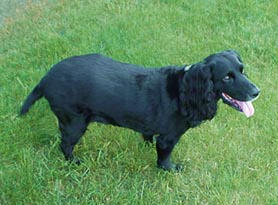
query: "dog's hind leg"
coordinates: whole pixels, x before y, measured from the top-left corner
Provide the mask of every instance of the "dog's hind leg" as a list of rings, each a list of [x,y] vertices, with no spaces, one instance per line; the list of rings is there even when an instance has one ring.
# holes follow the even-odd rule
[[[80,161],[76,159],[75,160],[72,152],[73,152],[74,147],[85,132],[87,128],[88,124],[85,117],[81,115],[67,115],[63,113],[56,114],[58,112],[54,113],[57,115],[59,123],[59,128],[61,132],[61,142],[60,147],[64,155],[66,160],[74,161],[78,164],[80,164]]]

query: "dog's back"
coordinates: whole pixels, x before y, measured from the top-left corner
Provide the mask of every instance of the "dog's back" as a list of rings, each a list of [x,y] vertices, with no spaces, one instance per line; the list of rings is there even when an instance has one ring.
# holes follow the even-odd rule
[[[107,57],[97,54],[78,56],[66,59],[53,66],[49,72],[42,79],[24,103],[21,113],[25,114],[34,102],[43,96],[47,99],[53,111],[65,112],[73,114],[85,112],[90,114],[91,121],[96,121],[128,127],[141,131],[148,122],[146,117],[152,112],[156,112],[158,108],[158,100],[154,94],[158,91],[163,75],[158,75],[156,70],[146,69],[139,66],[119,62]]]

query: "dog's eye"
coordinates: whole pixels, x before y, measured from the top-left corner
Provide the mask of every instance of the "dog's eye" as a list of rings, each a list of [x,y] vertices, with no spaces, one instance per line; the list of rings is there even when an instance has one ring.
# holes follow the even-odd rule
[[[228,81],[232,78],[231,77],[230,75],[226,75],[223,79],[223,80]]]
[[[234,77],[233,73],[228,73],[223,79],[223,81],[229,81],[233,79]]]

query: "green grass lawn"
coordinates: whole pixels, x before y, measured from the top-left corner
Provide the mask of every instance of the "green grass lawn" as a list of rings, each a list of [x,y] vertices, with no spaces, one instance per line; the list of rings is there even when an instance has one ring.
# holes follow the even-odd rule
[[[0,204],[48,204],[109,204],[113,205],[120,204],[243,204],[278,204],[278,129],[277,125],[278,97],[277,47],[278,43],[278,5],[276,0],[147,0],[51,0],[38,3],[27,3],[26,8],[18,9],[13,18],[6,19],[0,31]],[[179,173],[164,172],[156,168],[156,154],[154,146],[145,146],[139,134],[127,129],[92,123],[75,150],[75,154],[85,162],[79,166],[67,163],[59,149],[60,138],[56,120],[45,99],[35,104],[26,117],[18,118],[17,113],[25,97],[52,65],[66,57],[89,53],[101,53],[121,61],[148,66],[177,65],[196,62],[211,54],[226,49],[235,49],[240,52],[250,79],[258,85],[262,91],[259,99],[254,103],[255,115],[249,119],[220,102],[217,116],[213,120],[185,133],[173,152],[173,160],[185,164],[185,169]]]

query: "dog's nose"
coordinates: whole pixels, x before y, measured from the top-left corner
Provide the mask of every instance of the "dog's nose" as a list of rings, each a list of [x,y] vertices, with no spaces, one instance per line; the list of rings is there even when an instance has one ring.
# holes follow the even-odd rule
[[[258,97],[260,93],[260,89],[256,88],[257,89],[253,92],[252,97],[254,98]]]

